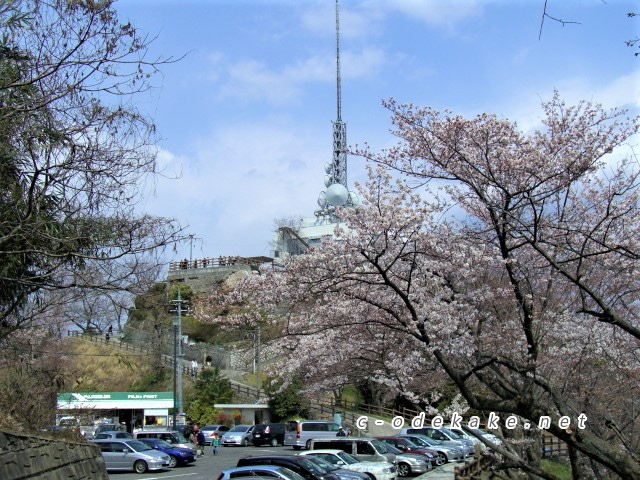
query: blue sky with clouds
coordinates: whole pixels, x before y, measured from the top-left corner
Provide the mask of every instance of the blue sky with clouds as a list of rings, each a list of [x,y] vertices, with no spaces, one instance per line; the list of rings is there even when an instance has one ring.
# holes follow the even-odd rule
[[[137,98],[137,106],[155,119],[161,136],[159,162],[165,175],[150,186],[143,208],[150,213],[177,218],[197,239],[181,246],[172,259],[188,258],[193,247],[193,258],[223,255],[270,255],[274,218],[312,216],[323,183],[325,163],[332,159],[332,122],[336,117],[335,42],[335,0],[119,0],[114,4],[122,20],[128,20],[152,38],[151,54],[177,58],[186,55],[181,61],[163,67],[152,91]],[[611,0],[547,0],[548,14],[571,23],[564,24],[546,18],[539,38],[545,0],[340,0],[342,87],[342,118],[347,124],[349,146],[368,144],[377,150],[393,144],[389,113],[381,107],[381,100],[393,97],[399,101],[445,109],[469,116],[486,111],[518,122],[524,130],[535,126],[540,113],[540,101],[549,99],[555,88],[570,103],[584,98],[612,107],[626,107],[637,113],[640,105],[640,60],[624,41],[640,36],[640,17],[628,18],[626,13],[640,10],[637,1]],[[363,160],[349,157],[349,182],[364,181]]]

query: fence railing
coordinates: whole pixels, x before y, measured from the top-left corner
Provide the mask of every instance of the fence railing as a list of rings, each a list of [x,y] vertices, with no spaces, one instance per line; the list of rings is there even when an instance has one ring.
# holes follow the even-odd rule
[[[480,455],[471,460],[466,461],[464,465],[454,467],[454,480],[472,480],[479,474],[493,465],[497,460],[491,455]]]
[[[187,269],[195,269],[216,267],[237,265],[241,264],[243,265],[258,266],[267,263],[272,263],[273,259],[269,257],[251,257],[229,256],[221,256],[217,257],[206,257],[201,259],[189,260],[186,259],[179,261],[169,263],[169,271],[175,271]]]
[[[541,436],[542,450],[542,458],[548,458],[558,456],[563,456],[568,455],[568,447],[566,443],[558,438],[544,431]]]

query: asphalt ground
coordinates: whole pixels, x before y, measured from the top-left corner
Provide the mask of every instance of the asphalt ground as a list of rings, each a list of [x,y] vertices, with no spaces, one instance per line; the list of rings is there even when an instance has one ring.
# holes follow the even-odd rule
[[[211,446],[205,449],[206,455],[190,465],[141,474],[130,472],[109,472],[109,480],[153,480],[157,479],[188,480],[215,480],[222,470],[235,467],[239,459],[245,456],[268,455],[293,455],[299,452],[290,447],[255,447],[251,446],[245,447],[230,447],[218,447],[218,455],[213,456]],[[419,476],[413,477],[399,477],[405,480],[454,480],[453,470],[454,466],[462,464],[446,464]]]

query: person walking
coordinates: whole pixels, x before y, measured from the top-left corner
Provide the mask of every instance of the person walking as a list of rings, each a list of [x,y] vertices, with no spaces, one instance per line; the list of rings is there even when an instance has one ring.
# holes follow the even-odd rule
[[[196,435],[197,443],[197,456],[204,456],[204,450],[206,442],[206,440],[205,433],[200,429],[199,429]]]
[[[217,455],[218,451],[218,447],[220,443],[220,441],[219,437],[217,433],[214,433],[211,442],[213,455]]]

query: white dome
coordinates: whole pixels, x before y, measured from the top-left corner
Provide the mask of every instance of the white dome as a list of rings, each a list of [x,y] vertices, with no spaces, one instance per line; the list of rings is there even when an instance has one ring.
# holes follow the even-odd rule
[[[325,207],[327,202],[326,199],[326,195],[324,191],[321,191],[319,195],[318,200],[317,202],[320,207]]]
[[[328,187],[326,194],[326,199],[329,205],[336,206],[341,206],[345,204],[349,196],[349,193],[346,187],[340,184],[336,183]]]
[[[330,163],[326,163],[325,166],[325,172],[328,174],[330,174],[332,170],[332,164]]]
[[[325,187],[329,187],[333,182],[333,177],[330,175],[326,175],[324,181]]]
[[[357,192],[351,191],[349,191],[349,195],[348,199],[350,204],[354,206],[360,205],[359,204],[359,198],[356,193]]]

